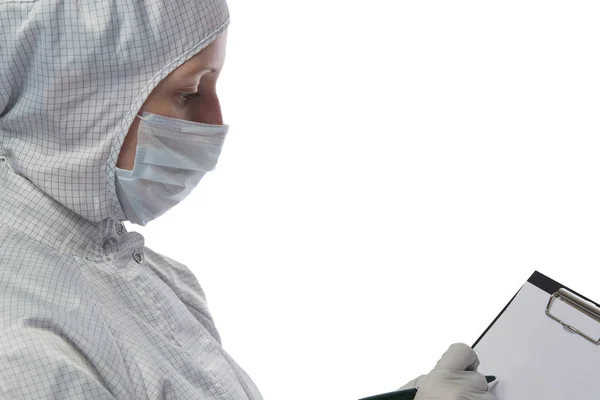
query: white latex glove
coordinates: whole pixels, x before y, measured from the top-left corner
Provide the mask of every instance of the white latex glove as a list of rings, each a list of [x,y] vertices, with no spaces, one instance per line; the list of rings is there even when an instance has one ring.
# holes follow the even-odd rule
[[[433,370],[427,375],[422,375],[403,386],[400,390],[419,387],[415,400],[496,400],[495,396],[488,392],[488,384],[484,375],[476,372],[479,362],[477,355],[467,344],[458,343],[450,346],[446,352],[437,363]]]

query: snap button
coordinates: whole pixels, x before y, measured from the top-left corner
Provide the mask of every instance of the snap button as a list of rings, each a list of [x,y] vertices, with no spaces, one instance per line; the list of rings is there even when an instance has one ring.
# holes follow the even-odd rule
[[[123,234],[125,230],[124,224],[121,222],[119,222],[116,226],[116,230],[119,235]]]
[[[133,255],[133,257],[137,263],[141,263],[142,261],[142,257],[138,252],[134,252]]]

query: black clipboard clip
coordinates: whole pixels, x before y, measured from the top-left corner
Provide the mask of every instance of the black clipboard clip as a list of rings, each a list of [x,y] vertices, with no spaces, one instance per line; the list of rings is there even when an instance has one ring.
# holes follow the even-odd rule
[[[556,300],[562,301],[600,324],[600,308],[594,304],[563,288],[561,288],[551,296],[546,308],[546,315],[560,323],[564,327],[569,330],[580,335],[598,346],[600,343],[600,337],[596,338],[592,337],[581,330],[567,323],[550,312],[551,309]]]

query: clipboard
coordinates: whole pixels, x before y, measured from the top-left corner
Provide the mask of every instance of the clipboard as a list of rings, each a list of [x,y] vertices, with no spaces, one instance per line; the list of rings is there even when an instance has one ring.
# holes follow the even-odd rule
[[[532,275],[473,345],[480,361],[478,371],[483,374],[494,374],[499,378],[498,384],[490,391],[500,400],[529,400],[533,399],[554,400],[574,399],[583,400],[597,400],[600,396],[600,386],[597,381],[600,370],[600,306],[586,297],[536,271]]]
[[[480,359],[479,372],[485,375],[497,375],[499,380],[491,391],[500,400],[562,400],[566,399],[593,400],[600,398],[600,384],[596,383],[596,377],[600,371],[600,305],[544,275],[535,271],[473,345]],[[385,393],[359,400],[412,400],[416,394],[417,388]]]

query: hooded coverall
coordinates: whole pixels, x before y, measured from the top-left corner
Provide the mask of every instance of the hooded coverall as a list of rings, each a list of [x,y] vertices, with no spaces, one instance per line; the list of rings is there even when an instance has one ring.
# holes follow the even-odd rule
[[[181,399],[258,400],[263,399],[253,381],[223,348],[200,283],[187,266],[145,247],[143,235],[127,231],[122,223],[125,219],[115,189],[115,166],[124,138],[142,104],[163,78],[214,41],[229,25],[229,12],[225,0],[0,0],[0,398],[13,400],[68,399]]]

